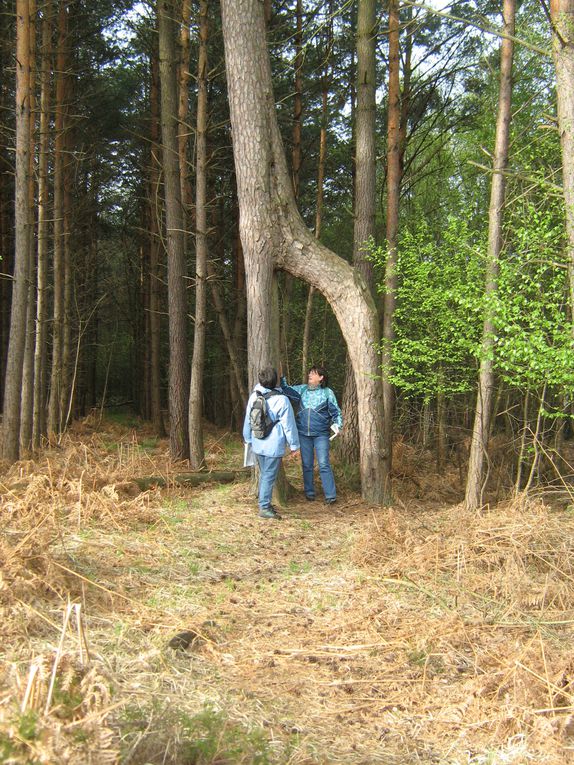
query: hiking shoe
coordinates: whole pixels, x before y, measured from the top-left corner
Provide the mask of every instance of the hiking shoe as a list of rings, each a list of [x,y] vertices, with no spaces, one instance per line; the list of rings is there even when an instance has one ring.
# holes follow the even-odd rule
[[[325,504],[330,505],[335,504],[336,502],[336,498],[326,498],[325,500]]]
[[[258,515],[260,518],[281,520],[281,515],[271,506],[267,508],[260,508]]]
[[[315,501],[315,496],[313,495],[305,495],[306,501],[311,502]]]

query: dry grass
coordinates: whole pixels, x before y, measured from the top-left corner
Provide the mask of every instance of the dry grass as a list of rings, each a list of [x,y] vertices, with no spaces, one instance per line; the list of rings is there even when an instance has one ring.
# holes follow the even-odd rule
[[[39,460],[18,463],[0,478],[2,522],[0,599],[4,634],[0,688],[0,761],[8,763],[176,763],[405,764],[568,763],[574,750],[572,627],[574,623],[574,515],[524,498],[471,516],[461,509],[458,471],[439,477],[404,443],[398,450],[397,504],[391,509],[372,509],[344,488],[336,513],[320,503],[304,504],[298,491],[280,524],[257,520],[248,482],[136,493],[131,478],[153,474],[169,478],[182,467],[169,464],[166,443],[155,443],[150,433],[109,425],[97,433],[85,422]],[[212,467],[240,467],[241,445],[226,433],[208,432],[208,461]],[[184,629],[193,637],[187,650],[171,650],[168,640]],[[288,463],[292,481],[300,488],[297,464]]]

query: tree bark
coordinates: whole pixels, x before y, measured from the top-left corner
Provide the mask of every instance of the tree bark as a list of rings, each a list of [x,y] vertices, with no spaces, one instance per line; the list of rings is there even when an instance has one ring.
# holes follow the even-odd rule
[[[401,117],[400,84],[399,29],[399,11],[398,0],[389,0],[389,83],[388,106],[387,155],[387,188],[386,239],[388,251],[385,274],[385,289],[383,305],[383,342],[382,357],[384,428],[383,437],[383,460],[385,464],[385,473],[390,476],[392,468],[394,397],[394,388],[391,381],[392,369],[392,346],[394,338],[394,318],[397,282],[398,232],[401,175],[400,166],[400,125]]]
[[[333,38],[332,29],[333,15],[332,2],[329,6],[329,20],[327,26],[327,36],[324,57],[324,70],[322,79],[321,122],[317,179],[316,212],[314,233],[316,238],[320,241],[323,216],[323,207],[328,118],[328,93],[330,81],[330,61]],[[303,335],[301,362],[301,379],[306,380],[309,367],[309,352],[315,287],[310,286],[307,299]],[[297,195],[294,200],[297,202]]]
[[[36,103],[36,19],[37,9],[35,0],[29,0],[30,21],[29,26],[29,63],[30,67],[29,82],[29,116],[30,120],[29,137],[30,145],[28,155],[29,166],[28,173],[29,234],[28,239],[28,287],[26,329],[26,338],[23,369],[21,406],[20,443],[22,449],[29,451],[32,447],[34,387],[34,357],[35,335],[36,291],[36,257],[34,232],[35,212],[35,175]]]
[[[465,498],[465,507],[471,511],[480,508],[483,502],[484,462],[487,451],[491,417],[491,404],[494,381],[493,361],[495,330],[495,318],[491,302],[498,289],[499,260],[502,243],[502,229],[506,187],[505,174],[508,158],[512,97],[512,73],[514,46],[513,40],[515,25],[515,0],[504,0],[503,10],[505,35],[501,43],[501,63],[499,97],[492,182],[490,199],[485,291],[486,301],[486,311],[482,334],[481,355],[476,408],[470,449]]]
[[[270,340],[272,324],[271,290],[274,265],[304,280],[322,292],[331,305],[345,337],[355,372],[361,428],[360,435],[362,492],[366,500],[377,504],[383,501],[386,478],[382,472],[381,453],[382,395],[380,383],[377,379],[378,359],[374,344],[378,337],[378,319],[374,302],[362,277],[345,261],[320,244],[307,229],[297,210],[276,117],[262,6],[257,0],[222,0],[222,11],[228,87],[240,213],[240,227],[246,265],[248,305],[248,340],[250,383],[254,381],[256,371],[272,357]]]
[[[371,291],[374,283],[373,266],[366,258],[365,246],[375,235],[376,178],[376,69],[375,64],[376,42],[376,0],[359,0],[357,20],[357,92],[355,116],[355,165],[353,265],[362,275]],[[347,357],[346,373],[342,404],[344,427],[339,438],[338,449],[343,460],[349,464],[357,462],[359,455],[359,433],[357,411],[357,397],[352,367]]]
[[[189,455],[188,404],[190,381],[190,369],[188,361],[187,332],[187,302],[185,286],[185,264],[182,209],[177,134],[177,93],[174,18],[174,9],[171,0],[160,0],[158,4],[159,52],[161,99],[162,162],[164,173],[168,275],[169,357],[170,452],[173,459],[187,459]]]
[[[182,0],[179,33],[178,91],[178,114],[177,131],[183,223],[183,242],[184,252],[188,251],[189,235],[189,223],[192,201],[192,194],[189,173],[190,164],[188,158],[188,151],[190,130],[189,117],[190,60],[191,53],[190,36],[190,30],[192,7],[191,0]]]
[[[562,171],[568,245],[568,272],[570,299],[570,306],[574,312],[574,0],[550,0],[550,7],[553,35],[553,49],[556,77],[557,108],[562,157]]]
[[[193,469],[199,469],[205,465],[203,438],[203,384],[205,349],[207,299],[206,301],[208,248],[207,233],[207,156],[208,98],[207,94],[208,80],[208,0],[199,0],[199,31],[197,115],[196,123],[196,269],[195,290],[196,294],[194,336],[189,403],[190,455],[190,464]]]
[[[302,16],[303,9],[301,0],[295,0],[296,29],[294,39],[295,52],[294,63],[294,89],[291,166],[293,188],[295,200],[299,200],[300,184],[300,173],[302,162],[302,114],[303,110],[302,101],[302,76],[303,56],[302,33],[303,29]],[[290,342],[291,310],[294,280],[289,274],[285,274],[282,320],[282,328],[280,338],[282,350],[282,358],[287,363],[291,346]]]
[[[34,357],[33,445],[34,449],[39,449],[42,435],[46,432],[45,404],[46,400],[46,372],[47,356],[46,351],[48,306],[47,297],[48,274],[49,216],[49,157],[51,82],[51,54],[52,50],[53,8],[52,0],[45,0],[42,21],[42,37],[40,87],[39,154],[38,163],[38,215],[36,327]]]
[[[60,0],[58,12],[58,35],[56,61],[56,83],[54,128],[55,132],[54,146],[53,257],[53,296],[52,319],[52,352],[50,382],[50,392],[48,408],[48,434],[59,434],[61,426],[61,378],[63,354],[64,273],[64,218],[65,150],[67,141],[65,131],[67,120],[67,75],[68,57],[67,53],[68,39],[68,23],[67,0]]]
[[[217,280],[218,277],[212,262],[208,260],[207,267],[208,276],[214,304],[229,357],[233,376],[232,380],[232,384],[239,393],[241,400],[246,401],[248,397],[248,393],[243,381],[240,361],[236,350],[237,346],[233,339],[225,308],[225,302]]]
[[[63,281],[62,340],[62,360],[60,374],[60,429],[66,430],[72,415],[74,394],[73,385],[73,330],[72,326],[73,312],[73,294],[74,290],[72,266],[72,243],[71,239],[74,226],[72,219],[72,192],[73,172],[72,167],[73,147],[71,119],[69,119],[66,128],[65,157],[63,173],[63,247],[62,251],[63,261]],[[67,81],[66,96],[69,104],[72,100],[73,78],[68,76]]]
[[[15,253],[9,339],[3,409],[3,458],[10,463],[17,461],[20,453],[19,443],[21,410],[21,391],[26,335],[26,307],[28,287],[30,221],[29,188],[30,112],[30,72],[29,47],[30,9],[28,0],[17,0],[16,10],[16,129],[15,192]]]
[[[160,164],[159,87],[159,65],[155,47],[151,59],[150,111],[151,117],[150,133],[151,143],[149,207],[150,214],[149,249],[150,253],[149,272],[149,313],[150,397],[151,419],[158,437],[166,436],[161,407],[161,354],[160,350],[161,328],[161,299],[160,294],[161,284],[159,276],[161,215],[160,182]]]

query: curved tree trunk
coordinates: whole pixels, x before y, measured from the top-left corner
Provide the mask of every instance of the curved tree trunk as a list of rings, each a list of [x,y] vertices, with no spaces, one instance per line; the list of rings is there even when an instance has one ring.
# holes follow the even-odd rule
[[[381,452],[382,396],[380,383],[377,379],[378,359],[374,344],[378,337],[378,318],[374,302],[363,279],[348,263],[320,244],[306,227],[297,210],[276,117],[262,6],[257,0],[222,0],[222,11],[228,85],[240,214],[240,227],[246,266],[248,305],[248,340],[250,383],[254,380],[257,369],[273,358],[271,346],[273,268],[278,267],[307,282],[323,293],[333,308],[348,346],[357,384],[360,431],[362,492],[366,500],[375,503],[383,502],[386,479],[382,471]]]
[[[477,510],[482,504],[484,461],[487,451],[492,411],[492,395],[494,384],[493,357],[495,322],[491,307],[492,299],[498,288],[499,259],[502,243],[503,210],[505,202],[505,173],[508,156],[512,93],[512,70],[514,46],[513,39],[514,34],[515,0],[504,0],[504,30],[506,35],[501,41],[501,63],[499,101],[496,131],[494,162],[489,213],[489,221],[485,292],[487,301],[487,306],[483,329],[479,379],[474,424],[470,450],[465,499],[466,509]]]

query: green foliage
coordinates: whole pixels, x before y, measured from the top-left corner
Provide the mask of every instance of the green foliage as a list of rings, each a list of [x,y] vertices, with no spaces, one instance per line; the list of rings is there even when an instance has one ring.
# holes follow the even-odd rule
[[[185,761],[193,765],[207,765],[218,763],[235,763],[248,762],[254,765],[266,765],[271,762],[269,747],[264,731],[257,729],[247,732],[239,726],[229,723],[223,714],[208,708],[193,717],[181,716],[181,723],[185,740],[183,745]]]
[[[574,371],[572,367],[573,342],[571,321],[567,313],[568,293],[566,264],[563,257],[564,228],[560,211],[549,204],[542,210],[537,210],[531,205],[524,205],[520,222],[513,230],[511,236],[511,253],[501,261],[498,293],[495,303],[496,328],[495,365],[503,380],[508,384],[524,390],[534,390],[544,385],[557,386],[570,391],[574,389]]]
[[[403,233],[399,249],[397,303],[395,319],[395,339],[392,349],[392,381],[406,398],[419,398],[428,401],[440,394],[448,396],[471,391],[475,385],[477,366],[482,352],[481,339],[484,316],[491,315],[495,328],[495,342],[490,351],[495,369],[506,386],[523,392],[540,390],[544,385],[570,392],[574,390],[574,371],[571,364],[573,345],[572,328],[568,308],[568,285],[564,246],[563,208],[559,200],[546,197],[544,205],[537,208],[531,200],[513,206],[507,220],[505,247],[501,256],[497,291],[487,300],[484,296],[484,262],[486,247],[483,240],[470,232],[468,223],[462,218],[451,218],[442,234],[435,238],[425,221]],[[380,248],[372,251],[376,266],[384,266],[386,253]]]
[[[18,724],[18,733],[20,737],[26,741],[31,741],[37,738],[38,734],[37,726],[38,722],[38,714],[34,711],[31,710],[21,715]]]
[[[471,390],[476,380],[476,356],[482,324],[481,307],[481,294],[483,281],[482,248],[471,239],[466,222],[460,218],[451,218],[440,239],[435,240],[424,220],[415,228],[405,232],[401,240],[398,262],[398,278],[397,303],[395,317],[395,339],[392,349],[392,382],[408,397],[420,397],[428,401],[440,394],[451,395]],[[383,266],[387,255],[381,247],[373,251],[373,258],[377,266]]]
[[[173,765],[269,765],[277,760],[273,757],[265,731],[259,728],[248,730],[237,724],[230,722],[222,712],[217,712],[208,705],[201,711],[194,715],[167,707],[159,709],[156,703],[150,710],[127,708],[120,723],[124,745],[131,745],[129,763],[165,763],[166,752],[170,752],[169,762]],[[159,724],[158,729],[153,730],[153,721]],[[149,722],[141,718],[148,712]],[[145,725],[147,735],[141,735]]]

